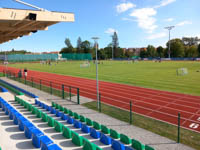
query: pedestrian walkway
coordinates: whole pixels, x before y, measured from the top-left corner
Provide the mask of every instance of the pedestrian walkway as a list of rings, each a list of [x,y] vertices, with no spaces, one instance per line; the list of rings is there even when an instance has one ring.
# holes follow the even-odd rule
[[[21,88],[25,89],[33,93],[38,96],[39,96],[40,101],[43,101],[50,105],[51,105],[52,100],[53,101],[59,104],[72,110],[72,111],[85,116],[106,126],[126,135],[139,141],[144,144],[147,144],[153,147],[157,150],[193,150],[193,149],[189,147],[182,144],[177,144],[176,142],[160,136],[145,130],[134,126],[129,124],[110,117],[101,113],[91,110],[83,106],[79,105],[76,104],[76,103],[65,100],[64,100],[59,97],[54,96],[39,90],[25,85],[15,81],[5,78],[0,78]],[[1,122],[0,129],[1,130],[2,123]],[[91,100],[87,100],[87,102],[89,101]],[[0,144],[1,146],[1,141]]]

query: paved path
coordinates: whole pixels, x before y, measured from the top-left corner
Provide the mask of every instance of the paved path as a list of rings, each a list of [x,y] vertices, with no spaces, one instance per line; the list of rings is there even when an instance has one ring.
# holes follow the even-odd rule
[[[39,96],[39,99],[51,105],[51,101],[54,101],[65,106],[73,111],[83,115],[91,119],[100,123],[101,124],[107,125],[108,127],[116,130],[120,133],[126,134],[127,135],[131,138],[138,140],[144,144],[148,144],[155,148],[157,150],[193,150],[193,149],[189,147],[182,144],[176,144],[176,142],[155,134],[146,130],[128,124],[124,122],[120,121],[98,112],[88,109],[85,107],[66,100],[62,100],[61,98],[57,97],[41,91],[37,89],[30,87],[15,81],[5,78],[1,78],[4,80],[17,86],[32,92],[33,93],[38,96]],[[2,120],[0,120],[0,131],[5,129],[3,128],[2,130]],[[1,144],[2,143],[0,139],[0,146]]]

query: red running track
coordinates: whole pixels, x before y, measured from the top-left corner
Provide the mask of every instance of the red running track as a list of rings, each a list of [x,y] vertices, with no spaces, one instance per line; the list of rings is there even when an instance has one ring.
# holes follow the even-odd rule
[[[181,126],[183,127],[200,133],[200,96],[195,96],[177,93],[158,90],[139,87],[129,85],[100,81],[99,84],[99,90],[101,94],[101,101],[107,104],[121,108],[129,111],[129,104],[131,99],[133,106],[132,110],[137,113],[146,116],[159,120],[172,124],[177,125],[177,118],[179,111],[181,115]],[[29,77],[33,77],[35,81],[39,83],[39,79],[50,81],[61,85],[62,84],[78,87],[80,90],[80,95],[86,97],[96,100],[96,80],[94,80],[83,78],[62,75],[50,73],[35,71],[29,71],[28,74]],[[19,69],[9,67],[8,69],[9,71],[17,73]],[[4,66],[0,66],[0,71],[3,71],[5,69]],[[61,86],[57,87],[53,85],[54,88],[61,88]],[[48,82],[43,84],[48,85]],[[74,93],[77,91],[73,91]],[[65,90],[68,91],[68,89]]]

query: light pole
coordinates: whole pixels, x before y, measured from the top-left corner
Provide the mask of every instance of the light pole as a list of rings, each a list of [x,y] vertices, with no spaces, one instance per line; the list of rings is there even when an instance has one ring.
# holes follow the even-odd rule
[[[169,27],[165,27],[165,29],[169,30],[169,41],[168,54],[168,58],[170,58],[170,52],[171,54],[170,47],[170,31],[176,26],[167,26]]]
[[[93,39],[95,43],[96,55],[96,83],[97,97],[97,104],[98,110],[100,108],[99,99],[99,91],[98,78],[98,57],[97,50],[98,48],[97,47],[98,45],[97,40],[100,38],[96,37],[92,37],[92,39]]]

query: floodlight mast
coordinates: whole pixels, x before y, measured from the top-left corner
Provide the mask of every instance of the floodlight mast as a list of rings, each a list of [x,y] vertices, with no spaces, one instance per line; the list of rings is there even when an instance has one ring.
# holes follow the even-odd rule
[[[170,58],[170,52],[171,54],[170,47],[170,31],[176,26],[167,26],[169,27],[165,27],[165,29],[169,30],[169,41],[168,54],[168,58]]]
[[[42,11],[48,11],[44,9],[31,4],[24,2],[20,0],[13,0],[17,2],[25,5],[39,10]]]

